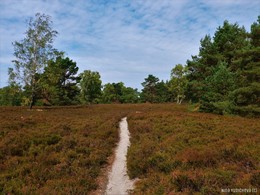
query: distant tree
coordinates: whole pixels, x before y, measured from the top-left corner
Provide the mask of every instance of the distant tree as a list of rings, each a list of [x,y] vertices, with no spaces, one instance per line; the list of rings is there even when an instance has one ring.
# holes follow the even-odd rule
[[[181,104],[185,97],[185,94],[187,86],[188,81],[186,77],[186,69],[183,65],[179,64],[178,64],[172,69],[171,74],[171,78],[169,82],[169,90],[173,95],[174,96],[177,103],[177,104]]]
[[[130,87],[123,87],[121,99],[122,103],[138,103],[139,101],[139,93],[137,89],[134,89]]]
[[[103,103],[138,103],[139,101],[139,93],[137,89],[134,89],[130,87],[127,87],[121,82],[117,83],[109,83],[105,84],[102,93],[102,99]]]
[[[22,100],[23,94],[21,87],[15,84],[14,85],[10,85],[2,88],[0,88],[0,106],[20,106],[22,104]]]
[[[30,109],[31,109],[35,101],[35,97],[40,80],[36,79],[36,75],[41,73],[44,67],[47,63],[49,59],[51,59],[56,52],[52,45],[53,41],[53,38],[57,35],[57,31],[53,30],[51,26],[53,22],[50,20],[50,16],[43,14],[37,13],[34,18],[30,18],[28,25],[28,29],[25,34],[27,36],[20,42],[16,41],[13,43],[14,49],[14,55],[17,59],[13,61],[15,64],[15,69],[10,69],[13,71],[16,78],[17,79],[23,82],[23,84],[27,87],[29,91]]]
[[[116,98],[117,100],[116,96],[114,86],[110,83],[108,83],[104,85],[102,93],[102,102],[105,103],[112,103]]]
[[[168,86],[168,82],[164,82],[163,80],[159,82],[156,85],[156,98],[155,102],[160,103],[162,103],[170,101],[170,95]]]
[[[54,105],[67,105],[74,104],[78,103],[78,99],[79,91],[78,85],[80,78],[76,75],[78,71],[78,66],[77,68],[76,62],[74,62],[70,59],[68,57],[64,58],[61,55],[54,60],[49,60],[48,65],[44,68],[44,72],[41,76],[41,92],[44,98],[49,104]]]
[[[103,93],[102,95],[102,99],[104,103],[122,103],[122,98],[124,86],[124,83],[120,82],[118,83],[108,83],[104,85]]]
[[[152,75],[148,75],[148,76],[142,84],[143,87],[141,95],[142,99],[142,101],[147,102],[153,103],[156,102],[157,95],[157,91],[156,87],[159,81],[159,78],[156,77]]]
[[[86,70],[78,76],[82,79],[80,80],[81,94],[81,99],[83,103],[95,103],[99,102],[99,99],[101,95],[102,82],[100,78],[101,78],[99,73],[97,72],[93,72],[89,70]]]

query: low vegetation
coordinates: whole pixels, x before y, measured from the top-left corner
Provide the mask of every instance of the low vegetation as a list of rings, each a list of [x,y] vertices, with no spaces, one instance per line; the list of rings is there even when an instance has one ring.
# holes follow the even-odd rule
[[[96,178],[100,174],[100,170],[107,162],[107,157],[112,154],[112,149],[115,147],[118,140],[118,123],[122,117],[126,116],[128,111],[135,108],[135,106],[130,107],[126,105],[122,106],[118,105],[95,105],[97,106],[77,107],[61,107],[37,108],[30,110],[23,107],[0,107],[0,189],[0,193],[24,194],[28,193],[45,194],[57,194],[61,193],[68,194],[78,194],[86,193],[97,188]]]
[[[0,107],[0,193],[23,194],[33,193],[38,194],[82,194],[96,190],[99,184],[97,179],[101,172],[101,168],[107,165],[108,158],[111,154],[118,140],[118,123],[122,117],[128,116],[129,129],[131,133],[131,144],[128,154],[128,170],[131,178],[139,178],[134,194],[173,194],[185,192],[211,194],[219,194],[224,188],[259,188],[259,142],[259,135],[260,123],[257,119],[253,119],[230,116],[223,116],[205,113],[191,112],[185,105],[167,104],[110,104],[73,107],[40,107],[30,110],[24,107]]]
[[[259,156],[260,148],[259,144],[260,140],[259,136],[260,122],[255,119],[251,119],[231,116],[223,116],[194,112],[189,112],[185,106],[180,106],[169,104],[154,105],[144,112],[132,114],[128,117],[129,127],[131,134],[131,145],[128,152],[128,169],[130,177],[140,179],[133,194],[177,194],[175,193],[221,194],[221,189],[242,188],[259,188],[260,181],[259,164],[260,160]]]

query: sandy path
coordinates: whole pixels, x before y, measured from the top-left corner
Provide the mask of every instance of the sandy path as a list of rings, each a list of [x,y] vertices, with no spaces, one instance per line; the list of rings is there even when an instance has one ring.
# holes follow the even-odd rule
[[[127,119],[126,117],[121,120],[120,125],[120,140],[115,152],[115,159],[113,163],[111,172],[109,172],[108,179],[109,179],[105,194],[110,195],[123,195],[128,194],[127,191],[133,189],[134,185],[134,182],[130,180],[128,174],[127,176],[126,157],[128,148],[130,144],[129,135],[128,125],[127,123]]]

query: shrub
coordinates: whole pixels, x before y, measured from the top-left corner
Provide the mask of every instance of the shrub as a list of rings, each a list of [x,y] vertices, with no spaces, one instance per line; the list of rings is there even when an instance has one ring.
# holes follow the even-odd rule
[[[49,145],[53,145],[58,143],[61,139],[62,138],[58,135],[51,135],[47,137],[46,140],[47,144]]]

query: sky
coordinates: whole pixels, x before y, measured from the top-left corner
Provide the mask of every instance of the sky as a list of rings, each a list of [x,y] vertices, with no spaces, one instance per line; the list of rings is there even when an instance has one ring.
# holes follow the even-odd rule
[[[169,80],[171,69],[177,64],[185,64],[187,59],[191,59],[191,55],[197,55],[199,50],[200,41],[207,33],[213,37],[216,30],[219,26],[223,25],[224,20],[228,20],[231,24],[237,22],[240,26],[244,26],[249,32],[251,24],[257,20],[258,15],[260,15],[260,0],[254,0],[141,0],[28,0],[0,0],[0,87],[8,85],[8,68],[13,67],[12,59],[14,61],[12,42],[21,41],[25,36],[25,32],[28,28],[26,21],[37,13],[43,13],[51,16],[53,23],[53,29],[58,31],[58,35],[54,41],[54,48],[65,52],[67,57],[76,62],[80,73],[86,70],[97,71],[100,73],[103,84],[122,81],[127,86],[142,89],[141,84],[150,73],[162,80]]]

